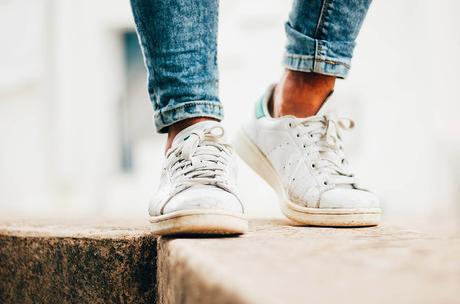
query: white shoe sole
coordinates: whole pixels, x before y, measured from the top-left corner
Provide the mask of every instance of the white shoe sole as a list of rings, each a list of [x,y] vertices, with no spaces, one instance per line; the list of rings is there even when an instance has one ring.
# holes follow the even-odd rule
[[[248,229],[248,220],[241,214],[233,213],[216,210],[183,210],[159,216],[154,216],[150,217],[150,221],[152,224],[152,232],[158,235],[187,234],[227,235],[237,235],[245,233]]]
[[[374,226],[379,224],[381,215],[381,208],[368,208],[348,209],[338,208],[334,209],[318,208],[310,208],[301,206],[289,201],[276,171],[260,149],[255,145],[242,128],[240,128],[237,133],[233,142],[233,145],[238,154],[247,164],[251,168],[260,176],[275,190],[279,197],[281,209],[285,216],[294,221],[304,225],[338,227],[351,227]]]

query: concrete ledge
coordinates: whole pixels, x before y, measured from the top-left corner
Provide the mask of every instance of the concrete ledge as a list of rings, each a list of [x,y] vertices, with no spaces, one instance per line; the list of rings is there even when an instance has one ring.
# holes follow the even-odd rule
[[[48,221],[30,223],[30,222],[3,222],[0,226],[0,303],[155,303],[156,246],[156,237],[150,234],[147,221],[125,222],[108,222],[101,224],[82,223],[61,224]]]
[[[436,237],[391,226],[355,229],[342,229],[294,227],[283,221],[254,221],[250,233],[238,238],[218,238],[214,239],[198,238],[160,238],[158,249],[158,303],[259,303],[263,304],[278,303],[460,303],[460,235]]]
[[[392,226],[355,229],[336,229],[292,226],[290,222],[279,220],[252,220],[250,233],[237,238],[171,237],[158,238],[150,233],[148,221],[125,221],[89,223],[12,222],[0,224],[0,303],[156,303],[220,304],[259,303],[264,304],[291,303],[460,303],[460,233],[450,234],[444,232],[437,236],[429,235]]]

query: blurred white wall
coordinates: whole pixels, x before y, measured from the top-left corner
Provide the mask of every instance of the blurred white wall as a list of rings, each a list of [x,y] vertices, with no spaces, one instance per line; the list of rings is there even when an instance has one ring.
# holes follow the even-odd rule
[[[141,136],[133,143],[134,166],[132,172],[123,172],[120,166],[120,100],[126,97],[126,73],[124,69],[122,33],[134,29],[128,0],[34,0],[9,0],[0,2],[0,216],[47,216],[59,214],[66,216],[146,216],[147,201],[156,188],[162,157],[162,137],[154,134],[152,125],[151,135]],[[331,104],[358,121],[357,131],[348,134],[347,147],[359,177],[381,196],[386,213],[392,216],[439,217],[454,213],[460,216],[460,123],[457,117],[460,109],[459,78],[456,74],[460,69],[460,21],[456,15],[460,8],[460,3],[454,0],[430,1],[402,1],[391,0],[373,2],[359,38],[351,73],[347,81],[339,81]],[[280,63],[284,44],[283,24],[290,9],[290,2],[281,0],[222,0],[221,4],[220,45],[221,94],[226,113],[225,123],[231,133],[253,108],[253,102],[271,82],[277,81],[282,71]],[[241,163],[241,191],[251,216],[276,216],[280,214],[272,191]],[[140,104],[139,119],[150,119],[152,114],[143,82],[135,102]]]

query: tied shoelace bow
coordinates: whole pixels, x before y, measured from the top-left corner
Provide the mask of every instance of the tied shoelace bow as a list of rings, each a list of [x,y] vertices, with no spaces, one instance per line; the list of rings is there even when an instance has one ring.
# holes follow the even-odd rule
[[[353,129],[355,124],[353,120],[345,118],[340,118],[334,113],[329,113],[324,115],[320,115],[303,119],[297,119],[295,123],[291,123],[291,127],[302,126],[297,136],[304,142],[303,146],[306,150],[307,156],[311,157],[311,167],[318,170],[324,177],[322,182],[324,186],[333,185],[345,185],[352,186],[358,183],[358,181],[348,167],[348,162],[345,157],[343,150],[341,134],[341,130],[349,130]]]
[[[231,192],[227,169],[231,154],[231,148],[228,144],[221,142],[224,135],[224,129],[220,126],[214,126],[210,128],[194,130],[191,134],[168,153],[166,166],[170,167],[171,177],[175,185],[174,193],[178,193],[194,185],[213,185],[221,188],[227,191]]]

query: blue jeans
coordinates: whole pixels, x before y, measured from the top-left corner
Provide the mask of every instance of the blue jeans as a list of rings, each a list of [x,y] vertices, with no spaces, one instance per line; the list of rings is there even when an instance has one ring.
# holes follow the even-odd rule
[[[218,95],[217,38],[218,12],[218,0],[130,0],[148,74],[148,91],[154,110],[155,126],[160,133],[166,133],[168,126],[185,119],[196,117],[211,117],[221,120],[223,116],[223,108]],[[292,10],[285,26],[287,42],[283,63],[286,69],[298,71],[311,72],[345,78],[349,70],[355,41],[371,1],[372,0],[294,0]]]

